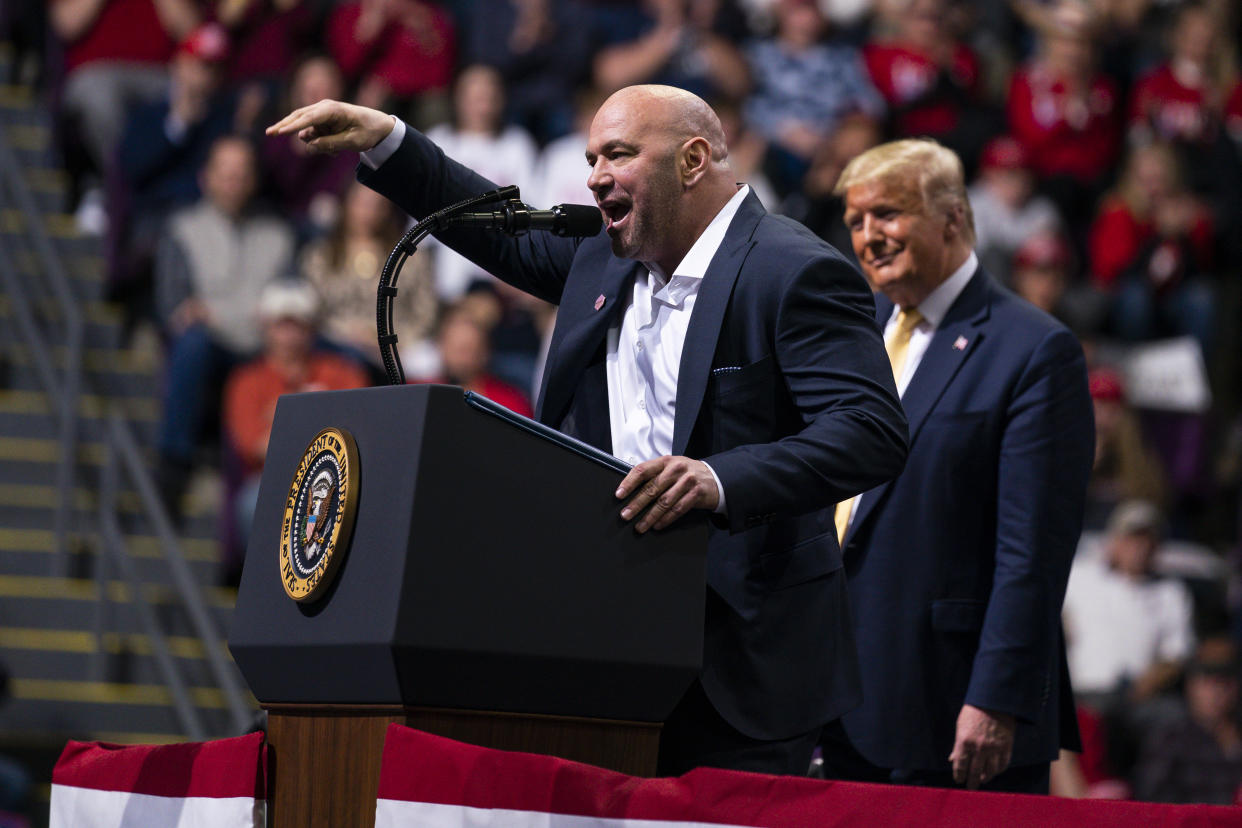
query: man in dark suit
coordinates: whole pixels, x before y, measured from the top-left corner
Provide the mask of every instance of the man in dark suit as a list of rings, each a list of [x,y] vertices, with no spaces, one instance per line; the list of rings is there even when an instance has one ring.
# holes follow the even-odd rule
[[[1093,458],[1093,418],[1082,349],[1066,327],[994,284],[973,254],[973,221],[960,162],[952,152],[927,139],[885,143],[857,157],[843,172],[836,190],[845,197],[845,220],[864,273],[878,293],[877,311],[909,422],[911,451],[902,475],[837,506],[863,681],[864,703],[825,730],[825,770],[830,776],[874,781],[1047,792],[1049,764],[1062,746],[1077,748],[1077,731],[1065,662],[1060,613],[1071,562],[1081,528],[1085,489]]]
[[[831,504],[898,473],[906,452],[906,426],[874,320],[874,304],[864,281],[842,256],[799,225],[767,214],[755,196],[734,181],[719,120],[700,98],[669,87],[645,86],[622,89],[601,106],[590,129],[586,174],[604,218],[606,233],[580,241],[535,234],[514,239],[486,230],[458,228],[438,236],[484,269],[560,307],[537,406],[539,419],[636,464],[615,492],[638,532],[666,527],[692,508],[715,512],[709,550],[704,669],[664,729],[660,771],[674,774],[699,765],[804,774],[821,726],[858,702],[857,671]],[[297,133],[313,148],[362,150],[361,178],[417,217],[496,186],[448,158],[426,138],[387,115],[335,102],[323,102],[292,113],[268,132]]]

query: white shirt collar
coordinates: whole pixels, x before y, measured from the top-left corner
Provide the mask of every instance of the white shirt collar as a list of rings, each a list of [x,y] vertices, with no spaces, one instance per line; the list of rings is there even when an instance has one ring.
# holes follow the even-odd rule
[[[749,185],[742,185],[730,200],[723,206],[697,239],[674,270],[673,276],[700,279],[704,276],[706,271],[723,240],[729,226],[749,191]],[[655,276],[658,284],[664,279],[654,263],[644,262],[649,271]]]
[[[936,288],[917,306],[926,323],[933,328],[938,328],[949,310],[967,284],[978,267],[978,259],[973,249],[964,263]]]

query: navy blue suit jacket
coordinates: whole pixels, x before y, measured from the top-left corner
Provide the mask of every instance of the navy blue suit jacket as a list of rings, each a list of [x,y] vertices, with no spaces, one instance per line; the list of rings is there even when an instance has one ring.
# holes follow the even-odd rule
[[[1013,766],[1055,759],[1060,745],[1077,745],[1077,728],[1065,665],[1060,613],[1072,557],[1080,534],[1086,487],[1094,452],[1094,425],[1081,346],[1064,326],[998,286],[981,269],[974,274],[939,326],[902,399],[909,421],[910,453],[902,475],[863,494],[843,545],[863,680],[863,705],[842,719],[850,740],[868,761],[887,769],[946,770],[962,703],[1014,715],[1018,721]],[[876,318],[887,322],[893,304],[879,295]]]
[[[717,520],[709,540],[703,686],[713,705],[731,725],[754,738],[784,738],[818,727],[858,703],[858,679],[839,549],[833,528],[832,504],[897,474],[906,454],[906,425],[874,318],[874,302],[861,276],[842,256],[798,224],[768,215],[753,193],[742,204],[706,273],[688,327],[679,372],[672,452],[706,460],[719,476],[727,500],[727,516]],[[538,233],[514,239],[493,231],[454,227],[438,237],[498,277],[559,306],[538,405],[538,419],[609,451],[611,446],[605,365],[606,337],[642,264],[613,256],[606,234],[578,241]],[[401,148],[377,170],[359,169],[360,178],[417,217],[496,186],[446,157],[434,144],[410,128]]]

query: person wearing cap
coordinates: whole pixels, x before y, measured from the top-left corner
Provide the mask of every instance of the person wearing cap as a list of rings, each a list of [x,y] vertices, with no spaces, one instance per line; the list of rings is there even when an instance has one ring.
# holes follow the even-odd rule
[[[1160,458],[1145,439],[1136,413],[1127,402],[1124,382],[1120,372],[1107,366],[1093,368],[1089,376],[1089,388],[1092,399],[1096,426],[1096,449],[1091,480],[1088,487],[1085,528],[1089,530],[1104,531],[1112,512],[1122,501],[1139,499],[1159,505],[1165,503],[1168,487]]]
[[[1175,720],[1146,734],[1135,770],[1135,793],[1139,799],[1161,802],[1237,805],[1242,797],[1242,728],[1239,724],[1239,661],[1236,646],[1227,637],[1204,639],[1187,665],[1184,688],[1185,708]]]
[[[230,98],[221,93],[222,68],[230,53],[227,35],[220,25],[209,22],[194,29],[179,45],[170,64],[170,83],[164,97],[133,109],[125,121],[123,138],[115,155],[115,174],[109,177],[108,281],[111,298],[126,301],[133,317],[150,314],[152,269],[155,251],[171,213],[196,201],[201,195],[199,176],[214,142],[232,130],[233,108]]]
[[[1050,761],[1078,742],[1058,615],[1080,528],[1093,448],[1092,418],[1083,350],[1069,329],[997,285],[973,252],[973,226],[961,162],[954,152],[929,139],[884,143],[850,161],[837,184],[855,252],[877,295],[876,312],[910,426],[911,452],[902,475],[836,507],[835,519],[842,541],[863,684],[863,704],[826,729],[822,745],[826,776],[864,781],[1048,793]]]
[[[1048,197],[1035,193],[1035,182],[1026,149],[1012,136],[999,136],[986,144],[981,155],[978,176],[968,192],[975,218],[976,252],[983,266],[996,278],[1007,284],[1010,280],[1012,260],[1017,250],[1032,237],[1057,233],[1062,225],[1061,217],[1054,203]]]
[[[315,290],[306,282],[282,279],[269,284],[260,295],[258,309],[263,329],[263,349],[260,356],[234,369],[226,379],[222,423],[228,446],[242,464],[244,481],[234,501],[236,523],[244,545],[253,516],[258,488],[278,398],[283,394],[366,387],[369,383],[366,372],[357,364],[338,354],[315,348],[315,340],[319,325],[319,301]]]
[[[200,5],[192,0],[52,0],[47,4],[50,27],[64,50],[65,81],[62,96],[63,113],[77,126],[77,134],[101,174],[106,168],[122,134],[127,108],[160,98],[167,85],[166,66],[178,44],[201,21]]]
[[[1063,611],[1070,670],[1078,697],[1109,717],[1151,701],[1172,687],[1193,647],[1192,600],[1188,588],[1179,580],[1157,576],[1154,565],[1164,534],[1164,517],[1159,509],[1149,501],[1131,500],[1119,504],[1110,517],[1101,554],[1081,556],[1073,563]]]

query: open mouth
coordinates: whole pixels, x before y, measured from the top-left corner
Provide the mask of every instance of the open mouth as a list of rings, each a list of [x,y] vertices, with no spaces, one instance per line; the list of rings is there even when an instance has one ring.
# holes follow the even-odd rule
[[[623,224],[630,214],[632,206],[626,203],[612,202],[604,202],[599,205],[605,220],[605,229],[610,233],[619,228]]]

